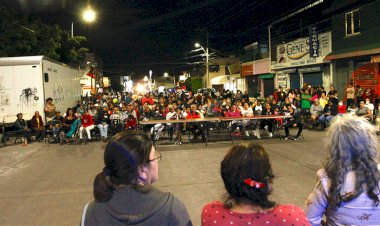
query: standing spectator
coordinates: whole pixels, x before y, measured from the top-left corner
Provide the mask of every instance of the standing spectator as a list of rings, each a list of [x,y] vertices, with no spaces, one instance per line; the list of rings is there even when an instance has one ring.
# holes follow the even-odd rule
[[[34,116],[32,118],[30,122],[32,130],[33,130],[36,136],[36,140],[39,142],[43,141],[45,137],[46,131],[42,118],[39,113],[40,112],[36,111]]]
[[[336,97],[337,91],[336,91],[334,86],[332,86],[331,85],[330,90],[327,95],[330,99],[333,98],[335,98]]]
[[[305,93],[302,93],[301,97],[302,101],[301,104],[301,108],[303,112],[309,112],[311,105],[311,100],[312,96],[309,94],[309,90],[306,89],[304,92]]]
[[[356,85],[356,103],[358,108],[360,105],[360,103],[362,100],[363,91],[361,87],[359,86],[361,85]]]
[[[307,200],[307,217],[312,225],[380,225],[380,209],[379,205],[380,197],[379,185],[380,179],[380,172],[378,167],[377,156],[378,156],[377,139],[375,135],[375,129],[366,119],[346,115],[334,121],[329,130],[327,136],[327,142],[328,156],[323,168],[317,171],[317,185]],[[322,222],[325,215],[326,222]]]
[[[278,104],[281,108],[285,105],[284,102],[286,97],[286,93],[284,92],[282,87],[280,85],[279,90],[277,95],[278,97]]]
[[[201,219],[202,226],[227,225],[303,225],[307,226],[310,225],[302,209],[296,206],[290,204],[286,205],[277,204],[269,199],[269,195],[273,193],[273,187],[272,183],[274,177],[269,157],[261,145],[251,143],[245,144],[234,145],[228,152],[221,163],[221,175],[227,193],[223,203],[219,201],[214,201],[205,205],[202,210]]]
[[[82,225],[167,225],[190,226],[192,225],[189,215],[183,203],[171,193],[160,191],[152,186],[158,179],[159,162],[163,156],[157,151],[156,151],[150,138],[146,134],[132,133],[131,131],[127,133],[120,133],[113,137],[106,147],[104,154],[104,162],[105,166],[101,172],[95,177],[94,186],[94,201],[86,205],[82,217]]]
[[[22,113],[18,113],[17,115],[17,119],[14,125],[16,134],[17,133],[22,133],[24,137],[27,141],[28,143],[32,143],[31,136],[31,131],[28,127],[28,126],[27,122],[23,119],[23,115]]]
[[[91,130],[95,128],[92,116],[89,113],[87,109],[84,112],[84,114],[81,119],[81,125],[79,129],[80,141],[81,143],[83,139],[83,130],[86,130],[88,140],[91,141]]]
[[[53,99],[49,97],[49,98],[46,99],[46,104],[44,109],[46,118],[46,123],[50,122],[53,118],[55,115],[56,111],[56,107],[53,103]]]
[[[352,83],[349,83],[347,88],[346,89],[347,106],[352,106],[350,105],[354,104],[355,92],[355,88],[354,88]]]

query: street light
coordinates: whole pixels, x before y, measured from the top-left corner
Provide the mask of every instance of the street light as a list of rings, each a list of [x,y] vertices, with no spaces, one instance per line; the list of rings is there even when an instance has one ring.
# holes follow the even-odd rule
[[[87,9],[83,11],[82,16],[83,21],[87,23],[91,23],[95,21],[96,17],[96,12],[90,7],[87,8]],[[71,27],[71,37],[74,37],[74,22],[72,22]]]
[[[194,43],[196,44],[194,45],[196,48],[200,48],[205,52],[206,56],[206,88],[210,88],[209,73],[209,52],[208,45],[205,50],[204,47],[198,43]]]

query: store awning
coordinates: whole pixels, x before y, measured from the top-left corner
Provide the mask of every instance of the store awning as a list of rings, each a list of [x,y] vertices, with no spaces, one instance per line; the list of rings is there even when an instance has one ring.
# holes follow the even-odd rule
[[[380,44],[378,43],[375,44],[363,46],[358,46],[350,48],[348,48],[344,50],[336,51],[332,52],[325,57],[324,59],[327,60],[334,60],[346,58],[357,57],[370,55],[379,54],[380,52]]]
[[[268,73],[270,74],[263,74],[258,76],[259,79],[270,79],[274,78],[274,74]]]

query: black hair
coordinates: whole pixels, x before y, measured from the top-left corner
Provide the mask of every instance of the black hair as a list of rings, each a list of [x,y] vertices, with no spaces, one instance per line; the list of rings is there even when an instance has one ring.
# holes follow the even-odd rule
[[[105,166],[102,172],[98,173],[94,182],[94,196],[96,201],[101,202],[105,202],[111,199],[115,188],[120,185],[133,185],[138,187],[137,181],[138,175],[138,167],[149,162],[149,157],[153,144],[150,137],[144,133],[136,131],[126,131],[128,132],[119,133],[112,137],[105,149],[104,156],[104,162]]]
[[[53,101],[53,99],[49,97],[49,98],[46,99],[46,102],[51,101]]]
[[[235,204],[243,204],[257,205],[263,208],[269,208],[273,207],[277,204],[269,200],[268,197],[271,192],[269,185],[274,177],[268,155],[260,144],[249,143],[251,144],[244,144],[234,145],[228,152],[221,163],[221,175],[228,194],[225,199],[224,204],[226,208],[230,208]],[[243,181],[249,178],[258,182],[264,183],[264,187],[260,188],[252,187],[248,185]]]

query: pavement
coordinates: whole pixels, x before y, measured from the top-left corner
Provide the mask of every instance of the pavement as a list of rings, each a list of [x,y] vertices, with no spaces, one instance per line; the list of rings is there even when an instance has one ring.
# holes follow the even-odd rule
[[[85,145],[67,145],[36,143],[25,146],[17,145],[0,148],[0,225],[79,225],[80,219],[84,205],[93,199],[92,194],[92,186],[95,175],[103,169],[103,154],[105,143],[101,142],[93,142]],[[226,152],[232,145],[230,141],[215,143],[211,141],[206,148],[205,144],[163,145],[158,144],[156,148],[162,152],[163,157],[159,164],[159,181],[153,185],[162,191],[170,191],[185,203],[194,225],[200,225],[201,208],[208,202],[221,199],[225,192],[220,175],[220,163]],[[326,155],[324,137],[326,132],[305,130],[303,139],[297,141],[289,140],[281,140],[277,138],[256,140],[250,140],[262,144],[270,155],[275,175],[273,200],[279,203],[292,203],[304,208],[304,202],[308,195],[312,191],[316,181],[316,171],[321,167]],[[238,143],[243,141],[234,141]]]

